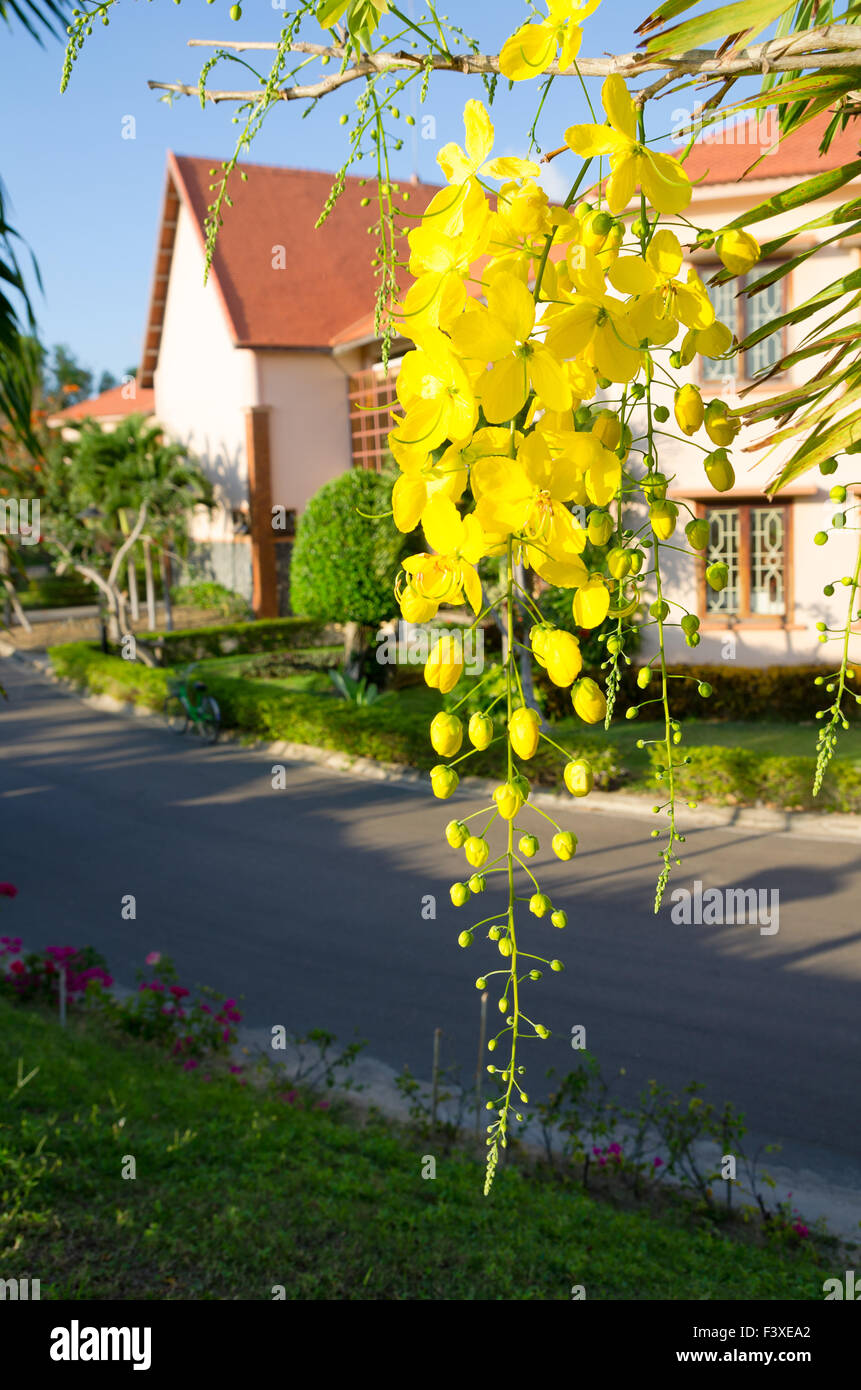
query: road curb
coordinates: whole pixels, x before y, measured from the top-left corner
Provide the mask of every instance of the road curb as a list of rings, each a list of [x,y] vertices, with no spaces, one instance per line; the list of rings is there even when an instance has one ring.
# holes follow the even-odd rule
[[[765,807],[725,807],[700,804],[694,811],[680,805],[676,813],[676,826],[683,834],[706,828],[720,828],[747,833],[798,835],[810,839],[836,839],[861,842],[861,815],[850,814],[783,811]],[[222,745],[239,744],[249,751],[262,752],[274,758],[324,767],[331,771],[429,793],[429,774],[415,769],[314,746],[286,741],[244,740],[240,731],[224,730],[219,740]],[[136,719],[151,719],[161,728],[161,711],[105,694],[90,694],[83,685],[55,673],[49,657],[22,651],[0,638],[0,656],[13,657],[36,668],[52,682],[63,687],[93,709]],[[551,813],[581,811],[654,820],[653,799],[645,794],[592,791],[587,798],[576,799],[538,790],[530,800]],[[483,795],[490,797],[498,782],[492,779],[463,776],[451,802]]]

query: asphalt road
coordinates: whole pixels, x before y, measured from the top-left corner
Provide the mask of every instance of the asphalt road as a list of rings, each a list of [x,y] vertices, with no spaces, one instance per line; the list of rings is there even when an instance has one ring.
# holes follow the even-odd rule
[[[439,804],[426,792],[329,772],[310,764],[287,764],[286,790],[272,789],[272,757],[228,744],[212,749],[126,718],[94,711],[14,659],[4,659],[0,677],[10,699],[0,705],[0,877],[17,883],[20,896],[0,904],[3,932],[24,937],[25,946],[90,943],[105,954],[118,981],[132,986],[145,954],[155,948],[174,956],[182,976],[243,998],[246,1023],[298,1030],[325,1026],[345,1041],[358,1033],[374,1057],[429,1075],[433,1030],[444,1029],[444,1061],[475,1067],[479,1007],[474,977],[501,962],[489,942],[461,951],[455,938],[467,920],[448,903],[448,884],[463,875],[463,856],[445,845],[442,828],[453,813],[475,809],[466,798]],[[776,889],[780,896],[779,932],[762,936],[757,926],[674,925],[668,906],[655,918],[651,908],[657,863],[648,820],[571,809],[567,822],[580,838],[579,855],[569,864],[547,863],[540,877],[570,916],[565,933],[535,921],[533,939],[540,954],[560,954],[568,969],[533,986],[530,1015],[554,1030],[549,1042],[533,1044],[530,1091],[547,1068],[571,1066],[570,1029],[579,1023],[609,1075],[624,1066],[623,1096],[652,1078],[674,1087],[697,1078],[716,1102],[730,1099],[745,1112],[753,1135],[784,1143],[783,1162],[809,1165],[835,1182],[861,1186],[861,1106],[859,1102],[859,978],[861,974],[861,844],[708,828],[688,834],[686,859],[675,884]],[[123,921],[120,902],[126,893],[136,896],[136,921]],[[422,920],[422,898],[436,895],[437,920]]]

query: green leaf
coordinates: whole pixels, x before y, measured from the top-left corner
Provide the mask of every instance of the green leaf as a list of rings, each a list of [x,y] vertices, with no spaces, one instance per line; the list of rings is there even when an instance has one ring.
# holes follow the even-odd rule
[[[794,10],[794,0],[738,0],[738,2],[711,10],[680,25],[672,26],[647,41],[646,50],[651,57],[666,52],[680,53],[703,45],[717,38],[743,34],[749,39],[760,33],[788,9]]]
[[[767,322],[746,336],[740,346],[740,350],[746,350],[781,328],[801,322],[815,313],[819,309],[852,290],[861,288],[861,269],[857,269],[835,281],[817,294],[791,310]]]
[[[776,194],[742,214],[728,225],[728,229],[739,229],[817,200],[861,174],[861,158],[836,169],[826,171]]]
[[[861,443],[861,411],[855,411],[852,415],[840,421],[829,430],[811,440],[789,460],[780,473],[766,488],[770,496],[833,454],[845,451],[850,445]]]

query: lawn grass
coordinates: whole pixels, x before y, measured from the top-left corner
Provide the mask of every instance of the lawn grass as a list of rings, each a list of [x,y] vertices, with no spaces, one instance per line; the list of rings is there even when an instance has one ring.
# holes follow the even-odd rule
[[[820,1300],[828,1262],[807,1247],[770,1247],[737,1239],[686,1208],[623,1210],[556,1181],[503,1167],[489,1199],[482,1196],[482,1167],[466,1153],[446,1156],[431,1142],[375,1120],[363,1124],[343,1109],[285,1103],[277,1094],[214,1071],[210,1081],[182,1071],[145,1045],[110,1037],[95,1022],[72,1019],[66,1032],[42,1013],[0,1000],[0,1078],[5,1102],[0,1120],[0,1181],[5,1203],[0,1222],[0,1277],[40,1278],[42,1299],[270,1300],[278,1284],[290,1299],[389,1300],[569,1300],[573,1284],[585,1285],[587,1299]],[[436,1179],[421,1179],[423,1154],[437,1156]],[[136,1178],[123,1180],[121,1168],[130,1154],[136,1161]],[[24,1075],[37,1073],[15,1093],[20,1057]]]

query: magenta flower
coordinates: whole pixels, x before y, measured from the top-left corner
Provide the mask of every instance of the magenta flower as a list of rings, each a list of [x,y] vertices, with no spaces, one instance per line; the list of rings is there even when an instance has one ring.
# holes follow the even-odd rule
[[[176,985],[172,985],[170,988],[170,992],[176,999],[180,999],[189,995],[190,991],[186,988]]]
[[[655,1157],[653,1161],[653,1166],[656,1168],[663,1166],[663,1160],[659,1157]]]
[[[189,1059],[184,1062],[183,1069],[187,1071],[194,1069],[198,1067],[199,1063],[196,1059]]]
[[[150,966],[157,965],[161,960],[161,953],[157,951],[151,951],[145,958],[145,963]]]
[[[17,896],[18,890],[16,886],[8,882],[0,882],[0,896],[6,896],[10,898]]]

